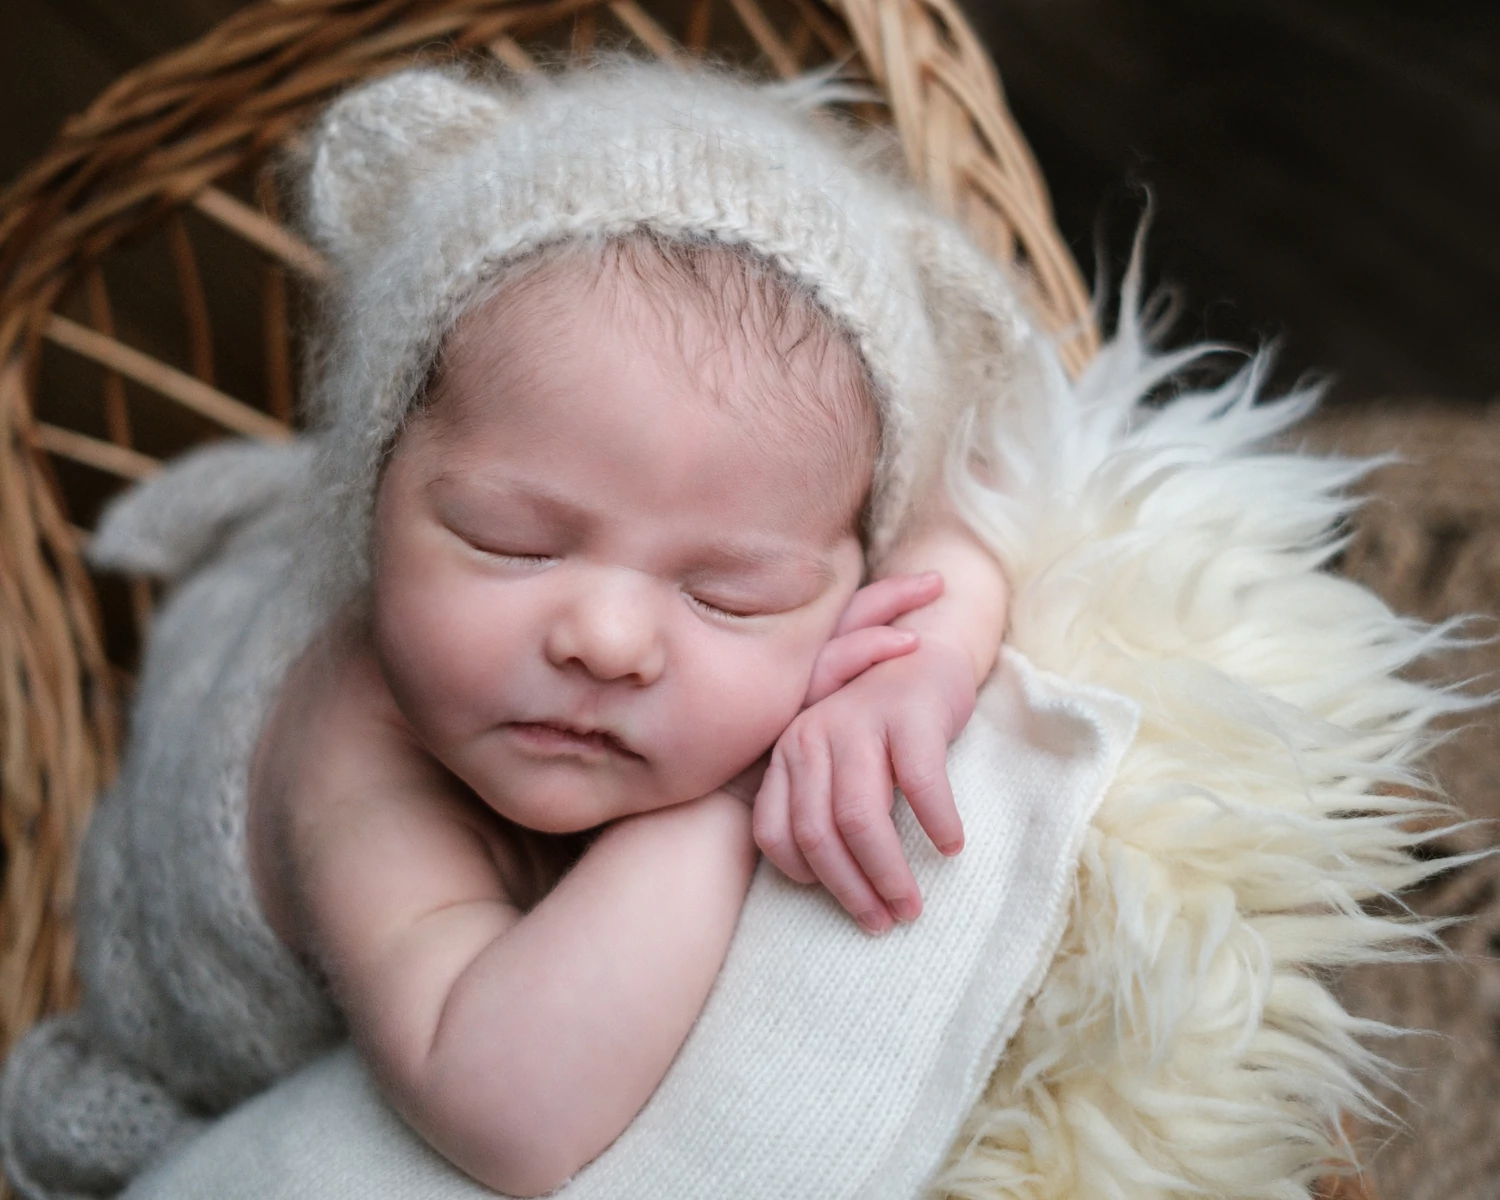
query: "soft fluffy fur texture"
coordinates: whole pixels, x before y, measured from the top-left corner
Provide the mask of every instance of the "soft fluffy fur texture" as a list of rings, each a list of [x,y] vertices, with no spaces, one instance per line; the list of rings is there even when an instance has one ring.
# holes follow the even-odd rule
[[[1369,1042],[1394,1031],[1348,1015],[1324,985],[1332,968],[1418,953],[1428,928],[1369,906],[1437,869],[1409,853],[1428,836],[1412,818],[1442,813],[1417,766],[1436,718],[1473,707],[1475,699],[1410,680],[1407,669],[1453,636],[1397,616],[1369,591],[1326,570],[1354,502],[1348,489],[1368,465],[1281,452],[1272,442],[1313,405],[1311,393],[1260,403],[1263,356],[1213,390],[1187,391],[1161,406],[1151,398],[1209,348],[1154,355],[1137,317],[1138,263],[1127,278],[1120,331],[1076,385],[1044,361],[1036,385],[1051,401],[1033,411],[1038,425],[1018,444],[1013,429],[970,429],[968,461],[1009,486],[982,488],[961,458],[949,475],[966,514],[1006,565],[1015,593],[1009,640],[1042,668],[1118,691],[1141,704],[1144,722],[1084,844],[1070,926],[1051,972],[933,1192],[960,1197],[1166,1197],[1303,1198],[1314,1179],[1349,1165],[1340,1114],[1373,1115],[1368,1081],[1381,1065]],[[1059,452],[1015,455],[1006,448],[1042,441]]]

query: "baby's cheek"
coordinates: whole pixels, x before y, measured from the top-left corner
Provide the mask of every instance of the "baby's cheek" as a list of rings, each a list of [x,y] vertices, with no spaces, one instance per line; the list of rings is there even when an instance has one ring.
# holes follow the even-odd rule
[[[713,761],[718,776],[710,786],[716,786],[728,780],[772,746],[799,711],[811,671],[811,660],[800,654],[760,652],[729,655],[716,675],[711,690],[692,705],[698,716],[695,733],[696,758]]]
[[[465,589],[435,573],[423,578],[397,580],[382,598],[377,590],[376,634],[389,684],[419,735],[443,741],[462,733],[479,718],[471,710],[483,695],[487,667],[495,652],[489,644],[495,622],[485,622]]]

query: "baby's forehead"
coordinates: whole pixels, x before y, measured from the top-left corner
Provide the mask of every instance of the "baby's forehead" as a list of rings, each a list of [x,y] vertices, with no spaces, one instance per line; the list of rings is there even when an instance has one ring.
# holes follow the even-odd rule
[[[641,235],[630,238],[560,245],[504,271],[468,310],[446,343],[431,391],[440,407],[453,398],[459,422],[482,419],[486,409],[467,402],[492,379],[514,389],[544,389],[557,363],[582,352],[593,352],[596,330],[605,321],[627,336],[615,341],[687,377],[705,402],[747,423],[768,454],[790,444],[814,452],[818,462],[808,487],[841,507],[858,507],[869,489],[880,442],[879,420],[869,376],[852,339],[802,285],[754,255],[716,243],[682,243]],[[643,422],[657,416],[643,410]]]
[[[516,341],[505,333],[545,334],[548,326],[559,332],[575,331],[563,317],[583,299],[591,300],[614,318],[629,321],[644,343],[668,343],[658,348],[675,350],[687,365],[714,364],[793,370],[817,365],[863,378],[866,370],[852,339],[817,301],[811,289],[746,249],[710,242],[680,242],[638,233],[626,238],[575,240],[538,251],[503,269],[468,309],[445,348],[452,354],[477,333],[503,347]]]

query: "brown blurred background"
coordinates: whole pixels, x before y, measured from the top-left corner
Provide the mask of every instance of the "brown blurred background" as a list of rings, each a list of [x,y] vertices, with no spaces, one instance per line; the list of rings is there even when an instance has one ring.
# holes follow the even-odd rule
[[[1475,634],[1494,637],[1500,618],[1500,0],[967,0],[972,19],[994,49],[1012,109],[1032,143],[1054,195],[1059,223],[1087,274],[1099,264],[1117,282],[1148,188],[1155,201],[1149,276],[1178,289],[1184,315],[1177,332],[1251,345],[1275,337],[1282,346],[1281,382],[1311,373],[1332,377],[1332,405],[1299,436],[1311,447],[1365,455],[1399,448],[1409,460],[1376,475],[1343,567],[1402,611],[1430,620],[1479,612]],[[1354,1130],[1381,1200],[1493,1200],[1500,1195],[1500,861],[1479,861],[1451,870],[1409,899],[1423,915],[1463,918],[1447,935],[1450,960],[1361,971],[1340,984],[1361,1013],[1439,1034],[1391,1043],[1403,1090],[1384,1093],[1395,1124]],[[124,72],[200,36],[238,6],[240,0],[0,0],[0,183],[43,152],[63,120]],[[1438,752],[1435,769],[1459,803],[1473,815],[1500,822],[1500,719],[1484,714]],[[151,347],[154,319],[177,319],[148,286],[119,305],[132,342]],[[1477,645],[1436,668],[1500,687],[1500,645]],[[1492,823],[1443,837],[1431,852],[1449,856],[1500,844]],[[219,366],[231,392],[254,371],[230,351]],[[234,262],[207,259],[204,270],[234,276]]]

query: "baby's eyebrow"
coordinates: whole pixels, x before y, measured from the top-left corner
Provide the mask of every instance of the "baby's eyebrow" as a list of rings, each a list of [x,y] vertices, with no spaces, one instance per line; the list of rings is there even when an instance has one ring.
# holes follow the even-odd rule
[[[456,488],[459,495],[475,498],[482,502],[523,503],[565,528],[574,529],[583,527],[592,515],[589,509],[571,500],[562,492],[542,485],[509,481],[498,483],[479,475],[473,475],[457,471],[445,471],[433,477],[427,486],[440,492],[447,488]]]
[[[791,547],[777,547],[730,541],[724,541],[708,547],[695,559],[691,573],[709,574],[723,572],[791,569],[803,572],[825,585],[834,582],[836,573],[825,556]]]

